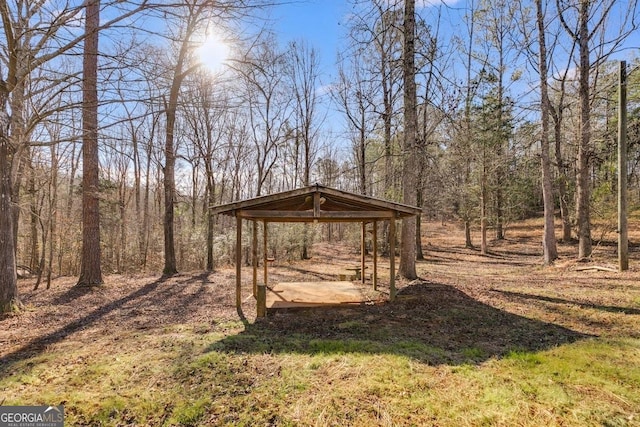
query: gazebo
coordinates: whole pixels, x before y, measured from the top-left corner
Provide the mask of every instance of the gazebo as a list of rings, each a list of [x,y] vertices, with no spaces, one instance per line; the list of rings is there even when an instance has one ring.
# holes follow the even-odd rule
[[[388,242],[391,254],[395,254],[396,220],[421,214],[420,208],[327,187],[317,184],[297,189],[211,207],[211,213],[236,217],[236,308],[241,308],[242,220],[253,221],[252,251],[253,257],[253,291],[258,303],[258,316],[265,316],[265,296],[268,273],[267,240],[267,224],[273,222],[355,222],[362,223],[360,267],[361,273],[365,272],[365,253],[364,248],[367,223],[373,223],[373,270],[372,277],[374,289],[377,289],[377,223],[381,221],[389,221]],[[257,229],[256,222],[262,222],[264,227],[263,240],[263,267],[264,283],[258,285]],[[395,257],[390,255],[390,300],[395,299]],[[364,282],[365,275],[360,273],[360,279]]]

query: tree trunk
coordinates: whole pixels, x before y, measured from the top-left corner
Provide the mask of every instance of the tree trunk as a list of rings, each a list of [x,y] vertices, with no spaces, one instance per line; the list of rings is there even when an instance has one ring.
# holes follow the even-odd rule
[[[361,112],[361,125],[359,131],[360,131],[358,151],[359,166],[359,170],[360,190],[362,195],[367,195],[366,168],[366,146],[367,136],[365,132],[365,125],[366,119],[363,109]]]
[[[421,238],[421,216],[419,215],[415,217],[416,229],[415,233],[416,245],[416,260],[420,260],[421,261],[425,260],[424,254],[422,249]]]
[[[555,157],[558,174],[558,191],[560,210],[562,225],[562,242],[570,242],[572,238],[572,228],[570,216],[567,189],[567,184],[568,180],[567,175],[567,169],[561,151],[562,129],[562,113],[560,110],[554,120],[555,148]],[[561,110],[562,106],[559,107]]]
[[[392,143],[393,95],[391,78],[393,66],[387,57],[385,48],[381,48],[381,75],[383,102],[384,106],[383,119],[384,132],[383,130],[384,146],[384,185],[385,197],[389,197],[393,192],[393,179],[394,174],[393,169]],[[388,247],[382,251],[388,254]],[[384,226],[384,231],[388,230],[388,226]]]
[[[99,164],[98,141],[98,105],[97,82],[99,22],[100,0],[90,0],[86,6],[86,20],[85,25],[86,37],[84,43],[83,70],[83,184],[82,198],[83,202],[83,237],[81,271],[77,286],[91,286],[103,283],[101,267],[100,228],[99,201]]]
[[[146,268],[148,253],[149,241],[150,215],[150,199],[151,185],[150,180],[151,172],[152,144],[150,143],[147,148],[146,153],[145,178],[143,204],[143,213],[140,247],[140,255],[141,259],[140,263],[143,269]]]
[[[207,222],[206,241],[207,239],[207,260],[206,267],[207,271],[214,271],[215,266],[214,263],[213,249],[214,229],[214,216],[208,208],[206,216]],[[214,194],[210,191],[208,202],[210,207],[215,204],[215,199]]]
[[[486,255],[488,247],[487,242],[487,230],[488,226],[487,221],[487,182],[486,174],[487,176],[486,167],[486,155],[484,146],[483,145],[482,164],[482,172],[480,188],[480,216],[481,238],[481,254]]]
[[[51,176],[50,205],[49,243],[49,248],[47,264],[46,289],[50,289],[52,276],[53,262],[57,238],[57,229],[58,211],[57,207],[58,203],[58,154],[55,146],[51,145],[50,149],[52,177]]]
[[[557,108],[553,108],[547,96],[549,113],[554,123],[555,157],[556,168],[558,176],[557,181],[558,181],[557,188],[559,200],[562,228],[562,241],[566,242],[570,242],[572,238],[572,227],[569,208],[568,179],[567,165],[563,158],[562,150],[561,150],[563,138],[563,130],[562,126],[564,115],[564,101],[567,76],[566,70],[564,76],[559,79],[560,87]]]
[[[167,120],[166,127],[165,156],[164,179],[164,219],[163,223],[164,237],[164,263],[163,274],[168,277],[177,273],[174,232],[174,211],[175,189],[175,161],[174,132],[175,118],[177,105],[178,87],[172,87],[169,100],[166,111]]]
[[[35,173],[32,162],[31,156],[29,153],[28,158],[29,165],[27,182],[30,208],[29,222],[30,224],[30,243],[29,247],[30,253],[28,263],[30,269],[38,274],[38,282],[40,279],[42,274],[38,271],[39,265],[39,255],[40,251],[39,246],[39,223],[38,204],[35,179]]]
[[[465,246],[465,247],[468,248],[472,249],[474,247],[472,242],[471,233],[471,224],[470,220],[465,220],[464,223]]]
[[[505,106],[503,77],[504,63],[502,47],[500,49],[500,61],[498,77],[498,132],[499,138],[496,145],[496,153],[497,165],[495,171],[495,240],[504,240],[504,204],[503,187],[505,184],[505,174],[503,162],[505,157],[504,152],[508,144],[508,137],[505,133],[504,126],[504,110]]]
[[[128,237],[127,228],[127,197],[128,185],[126,176],[122,176],[120,182],[118,207],[119,209],[119,226],[120,238],[117,262],[117,270],[119,273],[127,270],[128,261],[127,250],[128,242],[127,235]]]
[[[301,253],[301,260],[306,260],[310,259],[308,247],[309,247],[309,224],[304,222],[303,227],[303,241]],[[364,248],[361,249],[364,250]]]
[[[542,118],[541,153],[542,185],[543,192],[544,210],[543,253],[544,264],[548,265],[554,262],[558,258],[554,221],[554,205],[549,142],[549,105],[547,76],[548,72],[547,67],[547,58],[545,28],[542,0],[536,0],[537,17],[539,49],[539,71],[541,86],[541,112]]]
[[[193,30],[192,26],[194,22],[189,22],[185,37],[185,41],[181,44],[175,68],[171,86],[168,101],[165,101],[166,121],[165,147],[164,151],[165,157],[164,178],[163,182],[164,190],[164,218],[163,222],[164,240],[164,264],[163,273],[166,277],[178,273],[175,248],[174,227],[175,180],[175,164],[176,158],[174,142],[174,136],[176,116],[180,87],[185,76],[184,65],[188,49],[188,40]]]
[[[7,104],[0,99],[2,111],[0,111],[0,229],[0,313],[4,313],[12,311],[19,305],[17,282],[15,251],[13,231],[13,218],[11,198],[11,169],[9,140],[6,134],[6,124],[8,117],[4,109]],[[0,97],[2,97],[6,100],[4,93],[0,93]],[[0,91],[3,90],[2,83],[0,80]]]
[[[502,167],[498,165],[496,173],[496,184],[497,186],[495,190],[495,240],[504,240],[504,214],[503,210],[504,200],[503,194],[502,187],[504,180],[504,175],[502,171]]]
[[[214,247],[213,243],[214,239],[214,216],[209,208],[207,208],[205,213],[207,222],[206,233],[207,258],[206,267],[207,271],[213,271],[215,267],[214,264],[214,255],[213,251]],[[207,194],[207,206],[210,207],[215,205],[215,190],[216,188],[214,176],[212,169],[212,161],[209,155],[205,159],[205,169],[207,176],[207,186],[206,190]]]
[[[39,286],[42,279],[42,275],[44,271],[44,268],[46,256],[46,247],[48,239],[48,225],[39,217],[38,223],[41,229],[42,241],[40,252],[38,265],[36,270],[37,274],[36,284],[33,286],[36,290]]]
[[[59,234],[60,239],[58,257],[57,261],[59,274],[77,274],[77,270],[73,270],[73,273],[70,273],[71,269],[71,262],[68,257],[65,265],[65,255],[69,253],[71,229],[70,220],[72,216],[74,201],[74,192],[76,177],[76,173],[80,160],[82,150],[76,150],[76,144],[72,144],[70,157],[71,165],[66,182],[67,186],[66,201],[64,213],[62,216],[63,220],[62,230]]]
[[[425,260],[422,248],[421,231],[421,227],[422,223],[420,214],[416,218],[416,230],[415,234],[416,240],[416,260]],[[423,203],[422,184],[420,184],[416,194],[417,203],[416,204],[417,206],[422,207]],[[421,162],[422,164],[422,160],[418,160]],[[422,178],[417,178],[420,180]]]
[[[382,234],[381,240],[381,244],[379,247],[379,249],[381,256],[388,257],[390,253],[389,242],[389,226],[387,221],[385,221],[382,225],[381,236]]]
[[[26,163],[25,159],[29,158],[30,152],[29,144],[25,143],[25,124],[24,120],[25,108],[26,77],[22,74],[24,70],[19,71],[19,66],[16,66],[13,78],[14,82],[10,103],[10,107],[12,114],[10,120],[10,130],[11,134],[8,138],[12,144],[10,162],[12,163],[11,170],[12,177],[11,182],[12,187],[11,192],[11,196],[13,216],[13,229],[14,243],[16,251],[18,246],[19,224],[19,219],[21,214],[20,201],[22,185],[22,181],[25,174]],[[16,52],[15,55],[20,58],[19,62],[26,61],[24,52]],[[20,44],[14,48],[19,51],[24,44]],[[30,38],[26,34],[25,38]]]
[[[473,47],[475,40],[475,24],[477,15],[475,12],[476,8],[475,1],[470,1],[470,9],[472,12],[468,21],[468,28],[469,34],[466,59],[465,63],[466,75],[466,86],[464,120],[464,133],[463,137],[467,143],[466,147],[467,151],[472,151],[474,136],[472,132],[471,115],[471,109],[474,90],[472,84]],[[464,193],[459,201],[460,206],[464,206],[464,223],[465,247],[470,249],[474,248],[471,235],[471,228],[472,214],[466,207],[467,197]],[[471,170],[472,156],[467,154],[464,158],[465,165],[463,182],[464,186],[469,186],[471,182]],[[465,149],[463,144],[463,150]]]
[[[416,149],[417,121],[415,67],[415,0],[405,0],[403,32],[404,31],[403,69],[404,91],[404,132],[403,199],[405,204],[413,206],[416,204]],[[416,219],[414,215],[403,220],[401,235],[401,247],[399,269],[399,274],[410,280],[418,279],[415,265],[416,255]]]
[[[578,259],[590,257],[592,249],[590,226],[590,186],[589,163],[589,152],[591,131],[590,118],[590,85],[589,32],[588,26],[589,16],[589,1],[580,1],[579,55],[580,57],[579,76],[580,120],[580,141],[578,146],[576,188],[577,193],[576,208],[576,215],[578,223],[578,236],[579,240],[578,251]]]

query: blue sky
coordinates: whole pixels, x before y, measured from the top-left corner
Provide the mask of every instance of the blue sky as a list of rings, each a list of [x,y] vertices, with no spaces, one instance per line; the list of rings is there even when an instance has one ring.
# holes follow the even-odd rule
[[[284,5],[280,5],[273,8],[271,14],[274,29],[283,43],[293,40],[304,39],[320,53],[324,73],[329,74],[333,72],[337,52],[343,37],[343,22],[351,7],[346,0],[303,0]]]
[[[335,76],[337,52],[344,40],[344,21],[352,8],[347,0],[301,0],[273,7],[270,12],[269,17],[272,28],[282,45],[294,40],[304,40],[319,53],[321,64],[321,70],[320,83],[322,88],[326,88]],[[342,116],[330,107],[323,112],[324,118],[322,127],[326,133],[340,140],[339,136],[345,130]],[[319,89],[324,95],[324,89]]]
[[[354,8],[349,0],[283,0],[287,3],[272,7],[268,18],[279,40],[283,45],[292,40],[304,40],[319,52],[322,66],[321,86],[327,86],[335,77],[336,68],[335,64],[337,52],[345,43],[346,21]],[[467,0],[417,0],[417,7],[429,21],[437,19],[437,7],[429,8],[435,5],[442,6],[441,36],[443,41],[450,40],[454,34],[463,35],[465,30],[459,25],[467,7]],[[638,41],[637,36],[631,36],[625,45],[633,48],[621,52],[613,57],[622,59],[638,55]],[[608,28],[617,29],[615,23],[624,7],[611,14]],[[519,90],[530,90],[526,87]]]

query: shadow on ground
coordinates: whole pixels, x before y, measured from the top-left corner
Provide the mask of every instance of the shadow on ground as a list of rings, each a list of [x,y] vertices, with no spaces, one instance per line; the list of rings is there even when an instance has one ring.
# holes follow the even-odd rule
[[[180,324],[198,316],[198,311],[207,312],[208,304],[221,306],[224,302],[220,301],[228,292],[220,292],[220,298],[210,289],[219,286],[209,281],[209,272],[196,275],[177,275],[171,278],[161,277],[137,288],[127,289],[121,293],[117,286],[72,287],[52,299],[52,305],[59,309],[50,311],[43,310],[41,314],[43,323],[52,325],[47,332],[27,340],[19,347],[5,354],[0,357],[0,379],[11,373],[11,365],[46,352],[49,346],[64,341],[74,335],[89,330],[100,336],[116,335],[126,330],[143,330],[163,325]]]
[[[421,282],[401,289],[395,302],[375,305],[278,310],[252,324],[248,324],[242,333],[227,337],[210,345],[208,350],[235,353],[260,353],[338,354],[345,353],[393,354],[409,357],[427,364],[457,364],[480,363],[491,358],[504,356],[514,351],[534,352],[577,341],[588,336],[557,325],[519,316],[482,303],[453,287],[437,283]]]
[[[640,315],[640,309],[629,307],[604,305],[567,299],[563,298],[553,297],[517,292],[495,289],[490,289],[494,292],[496,292],[513,299],[531,300],[547,302],[557,304],[575,305],[582,308],[593,309],[611,313],[614,313],[630,315]]]

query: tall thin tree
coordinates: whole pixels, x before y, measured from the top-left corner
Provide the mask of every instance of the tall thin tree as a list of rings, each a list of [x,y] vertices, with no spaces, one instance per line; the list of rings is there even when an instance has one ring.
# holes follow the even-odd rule
[[[415,0],[405,0],[403,32],[404,32],[403,64],[404,96],[404,131],[403,200],[405,204],[416,205],[416,166],[417,108],[416,83],[415,78]],[[403,220],[401,235],[401,247],[399,269],[399,275],[412,280],[417,278],[415,263],[416,259],[416,217],[410,217]]]
[[[100,0],[89,0],[86,5],[85,29],[86,37],[84,42],[83,65],[83,108],[82,112],[83,126],[83,172],[82,185],[83,213],[82,217],[83,229],[82,259],[80,275],[77,286],[91,286],[103,283],[101,268],[99,196],[99,165],[98,142],[98,99],[97,82],[99,29],[100,23]]]
[[[541,145],[541,161],[544,214],[543,249],[544,264],[551,264],[558,256],[555,233],[554,218],[555,205],[554,205],[550,155],[549,128],[550,106],[548,90],[548,83],[547,48],[546,43],[544,13],[542,0],[536,0],[536,17],[538,32],[539,66],[541,105],[541,120],[542,124]]]
[[[293,107],[295,111],[293,115],[296,129],[296,145],[302,148],[301,159],[297,158],[295,160],[297,171],[299,161],[302,160],[302,186],[309,186],[311,182],[311,170],[316,156],[317,146],[318,115],[317,113],[319,101],[316,88],[318,84],[320,59],[316,50],[305,43],[300,41],[290,43],[290,50],[288,71],[294,99]],[[301,253],[301,259],[309,259],[310,232],[308,224],[304,223],[303,228],[303,243]]]
[[[163,223],[164,237],[164,263],[163,274],[168,277],[178,272],[177,267],[174,232],[174,204],[176,200],[175,175],[176,152],[175,145],[175,131],[176,117],[181,86],[185,78],[195,67],[190,68],[188,62],[192,44],[191,38],[203,20],[203,13],[209,5],[207,1],[200,2],[195,0],[193,1],[185,2],[187,17],[181,34],[181,39],[174,68],[168,97],[164,101],[164,106],[166,117],[165,145],[164,149],[165,159],[163,183],[164,187],[164,219]]]
[[[592,64],[600,64],[624,42],[637,28],[637,9],[638,1],[618,2],[614,0],[580,0],[573,2],[556,1],[560,22],[572,41],[577,43],[578,89],[580,125],[576,165],[576,213],[578,232],[578,259],[590,257],[592,252],[590,213],[591,191],[591,163],[593,158],[592,115],[591,111],[598,75],[592,71]],[[620,18],[615,26],[607,26],[607,18],[615,11]]]
[[[576,215],[578,219],[578,258],[583,258],[591,256],[592,248],[590,222],[590,204],[589,153],[591,134],[591,104],[590,81],[590,48],[589,43],[590,39],[589,28],[589,1],[581,0],[580,4],[578,33],[574,35],[578,39],[579,55],[579,79],[580,117],[580,141],[578,145],[576,184],[577,199],[576,204]]]
[[[8,132],[9,119],[6,108],[8,93],[5,82],[0,76],[0,313],[12,311],[18,304],[18,294],[13,229],[11,194],[11,175],[9,171],[11,167],[10,156],[10,144]]]

